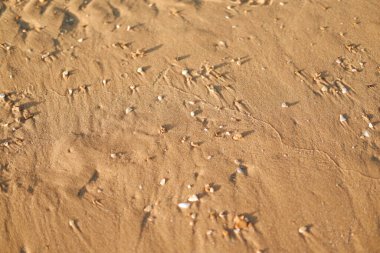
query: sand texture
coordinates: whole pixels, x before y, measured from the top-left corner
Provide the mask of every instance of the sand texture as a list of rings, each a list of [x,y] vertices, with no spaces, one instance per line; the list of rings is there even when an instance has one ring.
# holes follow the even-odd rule
[[[230,252],[264,253],[279,252],[380,252],[380,0],[113,0],[0,0],[0,253],[95,252],[163,252],[167,253]]]

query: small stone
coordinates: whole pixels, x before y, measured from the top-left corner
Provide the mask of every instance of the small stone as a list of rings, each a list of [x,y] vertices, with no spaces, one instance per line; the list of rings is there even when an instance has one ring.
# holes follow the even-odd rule
[[[347,94],[348,93],[348,89],[347,88],[343,86],[342,88],[341,86],[341,90],[342,94]]]
[[[232,139],[236,141],[242,139],[243,137],[244,136],[240,133],[235,133],[232,138]]]
[[[62,73],[62,77],[65,79],[67,79],[69,77],[70,73],[68,70],[64,70]]]
[[[6,96],[4,93],[0,93],[0,99],[4,99]]]
[[[139,67],[137,70],[138,73],[140,74],[144,74],[144,72],[145,72],[143,67]]]
[[[370,122],[369,121],[368,126],[370,129],[374,129],[374,125]]]
[[[110,154],[112,155],[110,155],[112,159],[116,159],[117,158],[117,154],[113,153]]]
[[[188,199],[189,202],[198,202],[199,200],[198,196],[195,194],[193,195],[191,195]]]
[[[344,122],[347,121],[347,117],[345,115],[341,114],[340,113],[339,118],[340,122]]]
[[[166,178],[163,178],[161,179],[159,184],[162,186],[164,186],[166,184],[167,180]]]
[[[187,69],[183,69],[181,73],[183,76],[188,76],[189,74],[189,70]]]
[[[212,184],[206,184],[205,187],[205,191],[211,193],[215,192],[215,190]]]
[[[288,108],[289,107],[288,103],[284,102],[281,104],[282,109],[283,108]]]
[[[179,203],[178,206],[180,209],[188,209],[191,205],[192,204],[185,202],[181,202],[183,203]]]
[[[302,226],[304,227],[300,227],[298,231],[301,235],[305,235],[305,234],[309,233],[309,228],[306,226]]]
[[[127,107],[125,111],[126,114],[128,114],[134,111],[134,108],[132,107]]]
[[[152,205],[148,205],[144,208],[144,212],[149,213],[153,210],[153,206]]]
[[[370,137],[370,134],[368,130],[365,130],[362,132],[362,136],[368,138]]]

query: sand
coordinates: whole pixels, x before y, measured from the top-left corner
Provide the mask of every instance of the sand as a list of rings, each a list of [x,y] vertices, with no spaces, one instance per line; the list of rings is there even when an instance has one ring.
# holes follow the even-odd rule
[[[380,78],[380,2],[376,0],[359,1],[355,0],[235,0],[83,0],[2,0],[0,7],[0,252],[238,252],[380,252]]]

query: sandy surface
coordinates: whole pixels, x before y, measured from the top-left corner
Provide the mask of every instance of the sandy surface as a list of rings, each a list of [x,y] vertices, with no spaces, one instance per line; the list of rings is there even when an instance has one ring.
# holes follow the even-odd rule
[[[380,2],[376,0],[290,0],[281,2],[277,0],[230,1],[224,0],[17,0],[2,0],[0,7],[0,252],[32,253],[37,252],[358,252],[380,252],[380,81]]]

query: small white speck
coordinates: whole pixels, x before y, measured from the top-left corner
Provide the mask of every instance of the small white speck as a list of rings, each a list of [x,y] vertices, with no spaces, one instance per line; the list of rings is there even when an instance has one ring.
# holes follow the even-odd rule
[[[304,227],[300,227],[298,231],[300,234],[305,235],[307,232],[308,234],[308,227],[306,226],[302,226]]]
[[[364,130],[362,133],[362,137],[363,136],[367,138],[371,137],[370,136],[370,134],[368,130]]]
[[[143,74],[144,72],[144,71],[143,67],[139,67],[137,70],[137,71],[139,74]]]
[[[197,195],[195,194],[193,195],[191,195],[188,199],[189,202],[195,202],[199,201],[199,199]]]
[[[161,179],[159,184],[162,186],[164,186],[165,185],[167,180],[165,179],[167,178],[163,178]]]
[[[340,114],[339,117],[340,122],[344,122],[348,120],[347,119],[345,115]]]
[[[284,101],[281,105],[282,108],[288,108],[289,107],[287,103],[285,102]]]
[[[180,209],[187,209],[192,205],[190,203],[182,202],[184,203],[179,203],[178,206]]]
[[[183,69],[181,73],[183,76],[188,76],[189,74],[189,70],[187,69]]]
[[[4,99],[6,95],[2,93],[0,93],[0,98],[3,99]]]
[[[125,113],[128,114],[134,111],[134,108],[132,107],[128,107],[127,109],[126,107]]]
[[[348,89],[347,88],[343,86],[342,88],[341,86],[341,92],[344,94],[348,93]]]
[[[368,126],[370,129],[374,129],[374,125],[370,122],[369,124],[368,122]]]

